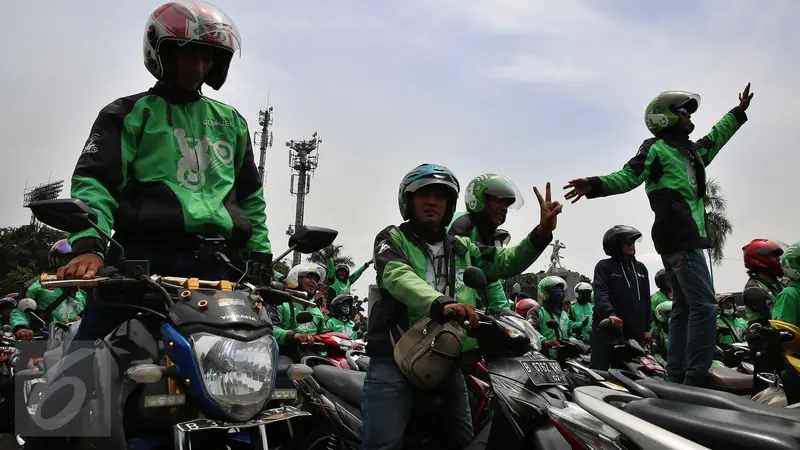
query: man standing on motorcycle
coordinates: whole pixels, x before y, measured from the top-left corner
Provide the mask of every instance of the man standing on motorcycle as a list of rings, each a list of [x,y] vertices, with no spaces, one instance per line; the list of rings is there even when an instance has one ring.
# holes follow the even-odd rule
[[[72,177],[71,196],[81,200],[96,211],[100,228],[125,247],[126,260],[143,259],[149,260],[151,273],[209,279],[226,279],[226,270],[195,259],[199,235],[225,237],[231,247],[249,248],[250,273],[262,273],[263,278],[270,279],[271,254],[262,184],[255,162],[247,125],[243,117],[232,107],[204,96],[201,91],[203,83],[218,91],[225,82],[231,60],[240,47],[239,31],[229,16],[217,7],[202,1],[168,2],[150,13],[144,32],[143,55],[145,67],[158,81],[151,90],[117,99],[102,109],[92,127]],[[58,271],[58,279],[91,279],[106,263],[115,264],[119,251],[92,228],[69,235],[74,258]],[[65,357],[78,345],[103,338],[136,312],[99,301],[88,301],[80,330]],[[91,366],[75,363],[74,369],[85,382],[91,383]]]
[[[301,304],[285,302],[277,306],[274,311],[270,308],[273,324],[273,334],[284,352],[291,353],[297,343],[313,343],[313,336],[323,333],[325,328],[325,319],[319,305],[315,307],[307,307]],[[316,299],[319,281],[324,278],[324,269],[316,265],[301,263],[291,268],[285,280],[287,287],[306,292],[309,299]],[[298,323],[297,318],[297,313],[307,311],[312,314],[313,320],[306,323]]]
[[[545,199],[534,189],[540,202],[541,216],[539,225],[517,245],[509,248],[487,247],[475,244],[468,239],[446,234],[446,228],[454,214],[460,186],[453,173],[443,165],[423,164],[410,171],[401,182],[398,195],[399,209],[405,222],[398,226],[389,226],[378,234],[375,240],[374,257],[381,297],[373,307],[369,322],[367,353],[372,359],[365,379],[362,403],[364,450],[400,449],[417,390],[399,369],[393,357],[393,342],[400,340],[400,334],[428,315],[439,322],[452,313],[474,325],[478,319],[474,311],[478,293],[462,284],[461,276],[469,265],[481,266],[490,281],[519,274],[532,264],[550,242],[562,205],[550,200],[549,182]],[[442,431],[454,448],[466,448],[473,436],[468,398],[464,377],[456,364],[438,388],[446,403],[447,429]],[[477,343],[473,338],[464,337],[463,350],[473,349]]]
[[[672,342],[667,370],[672,380],[689,384],[707,384],[715,348],[715,324],[716,308],[713,285],[703,249],[712,247],[705,227],[705,210],[703,202],[706,189],[706,167],[747,119],[745,112],[753,96],[749,84],[739,96],[739,104],[724,116],[705,137],[693,143],[688,137],[695,128],[690,116],[699,108],[700,96],[689,92],[673,91],[662,92],[647,106],[644,119],[647,127],[654,137],[644,141],[635,156],[619,171],[606,176],[574,179],[564,188],[569,190],[564,198],[578,201],[581,197],[594,198],[627,192],[644,183],[651,207],[655,214],[652,235],[656,250],[660,254],[674,293],[674,317],[670,322]]]
[[[795,326],[800,326],[800,241],[792,245],[785,251],[781,257],[781,263],[785,277],[789,279],[789,285],[778,294],[777,301],[771,317],[775,320],[780,320],[791,324]]]
[[[470,239],[473,243],[480,244],[487,247],[496,246],[495,233],[499,227],[504,223],[509,209],[518,210],[523,205],[524,201],[519,189],[505,176],[493,174],[482,174],[471,180],[466,189],[465,196],[465,203],[467,212],[456,213],[448,228],[449,233]],[[487,307],[510,309],[510,304],[505,294],[501,280],[497,280],[486,287]]]
[[[60,288],[48,289],[42,288],[40,283],[37,279],[27,290],[25,297],[35,300],[37,305],[36,313],[43,320],[49,323],[36,325],[47,327],[51,321],[67,323],[78,320],[86,305],[86,292],[76,288]],[[34,334],[30,327],[29,320],[25,313],[17,309],[12,309],[10,316],[9,323],[18,341],[32,340]],[[51,246],[48,256],[48,267],[52,270],[56,270],[68,261],[72,250],[66,239],[58,241]]]
[[[591,318],[593,314],[593,289],[591,284],[586,282],[579,282],[574,288],[576,302],[571,305],[570,309],[570,313],[572,320],[581,324],[580,330],[582,340],[587,338],[592,325]]]
[[[744,261],[749,278],[742,292],[743,301],[746,308],[748,324],[759,323],[766,326],[771,317],[776,298],[783,289],[779,279],[783,274],[780,258],[784,251],[780,243],[767,239],[755,239],[742,248]]]
[[[645,265],[635,259],[635,243],[642,238],[642,234],[635,228],[624,225],[615,225],[603,235],[603,250],[610,257],[597,263],[593,279],[595,296],[595,303],[591,343],[592,348],[590,365],[596,369],[607,370],[612,362],[613,341],[621,330],[624,339],[632,339],[649,344],[651,336],[649,332],[651,312],[649,276]],[[612,328],[600,328],[598,323],[607,318],[611,320]]]
[[[653,329],[657,325],[657,321],[655,315],[656,309],[658,305],[666,301],[670,301],[672,296],[672,290],[666,275],[665,269],[659,269],[654,277],[656,286],[658,289],[651,297],[651,309],[653,316],[652,324]]]
[[[737,342],[744,342],[745,338],[745,332],[747,328],[747,322],[738,315],[733,294],[729,293],[721,293],[716,296],[718,305],[719,315],[717,319],[717,342],[723,349]],[[724,329],[729,332],[719,332]]]
[[[357,334],[354,330],[355,322],[352,318],[354,300],[352,296],[348,295],[339,295],[332,300],[329,305],[330,313],[330,317],[327,321],[325,328],[325,332],[334,332],[346,334],[352,339],[356,339]]]
[[[333,290],[333,296],[346,295],[350,295],[352,284],[356,282],[367,268],[372,264],[371,260],[366,262],[351,275],[349,267],[345,264],[340,264],[336,266],[334,261],[331,255],[327,253],[326,257],[328,277],[328,287]]]

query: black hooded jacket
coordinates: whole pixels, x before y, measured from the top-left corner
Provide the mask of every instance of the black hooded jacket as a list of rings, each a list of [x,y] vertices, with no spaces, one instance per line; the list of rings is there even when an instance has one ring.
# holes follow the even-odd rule
[[[595,302],[593,317],[593,331],[597,331],[599,323],[610,316],[618,316],[623,322],[623,333],[625,338],[632,338],[641,340],[650,327],[651,309],[649,276],[646,266],[636,260],[625,261],[621,258],[608,258],[598,262],[595,268],[593,283]]]

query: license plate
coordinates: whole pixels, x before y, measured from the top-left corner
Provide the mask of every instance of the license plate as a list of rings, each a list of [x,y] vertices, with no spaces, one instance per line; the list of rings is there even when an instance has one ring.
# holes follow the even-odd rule
[[[549,360],[522,360],[520,363],[535,386],[556,385],[564,385],[568,384],[566,377],[563,371],[557,361]]]
[[[309,416],[312,414],[290,406],[285,406],[264,411],[254,418],[245,422],[225,422],[206,419],[197,419],[192,421],[176,424],[177,429],[183,432],[190,432],[211,429],[215,429],[248,428],[270,423],[282,421],[301,416]]]

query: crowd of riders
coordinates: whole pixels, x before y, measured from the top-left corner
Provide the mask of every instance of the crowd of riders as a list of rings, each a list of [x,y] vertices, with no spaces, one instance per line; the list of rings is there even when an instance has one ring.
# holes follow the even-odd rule
[[[743,339],[744,326],[773,318],[800,325],[800,243],[789,247],[768,239],[757,239],[743,248],[749,278],[742,294],[747,318],[740,317],[730,294],[715,294],[705,255],[711,245],[703,205],[707,178],[705,169],[746,121],[751,95],[749,83],[736,104],[701,140],[690,140],[701,96],[684,91],[663,91],[646,106],[644,123],[651,134],[621,170],[608,175],[574,179],[565,186],[567,200],[590,199],[625,193],[643,184],[655,216],[651,237],[665,267],[654,275],[657,291],[651,295],[649,269],[636,259],[636,244],[643,234],[629,225],[613,225],[601,239],[606,258],[597,263],[591,282],[570,286],[560,277],[548,274],[539,281],[534,295],[515,296],[511,305],[502,281],[526,271],[550,244],[564,205],[552,199],[549,181],[544,195],[535,187],[540,219],[516,245],[508,246],[508,235],[501,228],[509,211],[523,206],[522,193],[505,175],[482,174],[469,181],[464,192],[466,212],[456,212],[461,185],[454,172],[442,165],[422,163],[401,179],[397,196],[400,224],[387,226],[374,238],[372,259],[353,272],[329,259],[326,267],[305,263],[291,268],[283,280],[288,288],[305,292],[316,306],[281,305],[270,312],[277,341],[287,351],[321,333],[336,332],[365,337],[369,363],[362,400],[364,450],[400,448],[418,389],[394,358],[395,345],[417,324],[428,319],[443,323],[453,316],[472,327],[478,323],[477,308],[512,308],[532,322],[551,354],[558,351],[558,336],[572,335],[591,342],[591,366],[607,369],[610,350],[605,337],[614,332],[650,345],[666,363],[669,380],[692,385],[706,385],[716,340],[723,344]],[[143,40],[144,65],[158,82],[149,90],[119,98],[101,110],[88,135],[71,180],[71,195],[97,212],[97,226],[124,246],[126,258],[148,260],[153,273],[209,279],[231,279],[226,269],[207,265],[196,258],[197,234],[224,236],[230,248],[245,250],[251,273],[268,282],[274,277],[264,195],[245,119],[232,107],[205,96],[201,89],[204,84],[217,91],[225,83],[231,61],[242,45],[239,30],[222,10],[203,1],[169,2],[149,15]],[[68,322],[81,317],[79,330],[64,356],[103,338],[135,314],[102,301],[81,290],[43,289],[35,279],[19,293],[0,300],[2,315],[19,340],[30,339],[41,326],[13,307],[23,296],[35,300],[39,318]],[[49,271],[56,270],[59,279],[90,279],[122,257],[96,229],[88,228],[52,245]],[[464,448],[474,438],[467,392],[461,366],[453,365],[436,387],[446,403],[446,433],[454,448]],[[356,316],[362,311],[350,287],[373,263],[379,295],[369,313],[366,330],[357,331]],[[483,294],[465,286],[462,276],[468,266],[481,267],[490,283]],[[463,359],[474,356],[478,341],[464,334],[462,338]],[[29,439],[26,449],[58,447],[44,439]],[[57,376],[93,372],[76,364]],[[723,341],[715,330],[731,328]],[[313,320],[297,320],[302,312],[309,312]],[[599,327],[606,318],[612,327]],[[571,289],[576,300],[566,300]]]

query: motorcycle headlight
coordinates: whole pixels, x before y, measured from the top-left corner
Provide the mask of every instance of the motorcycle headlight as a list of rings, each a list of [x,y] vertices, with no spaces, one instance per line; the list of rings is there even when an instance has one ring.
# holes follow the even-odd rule
[[[541,351],[541,346],[539,338],[534,327],[526,320],[519,316],[508,314],[497,318],[509,327],[509,333],[514,332],[515,334],[511,336],[516,338],[516,334],[523,335],[526,335],[530,341],[531,347],[537,351]]]
[[[350,349],[354,346],[352,340],[340,338],[340,337],[334,335],[330,337],[343,349]]]
[[[245,342],[205,333],[196,333],[189,336],[193,351],[206,392],[228,418],[235,421],[245,421],[251,419],[261,410],[271,394],[273,388],[277,357],[277,344],[271,334],[249,342]]]

